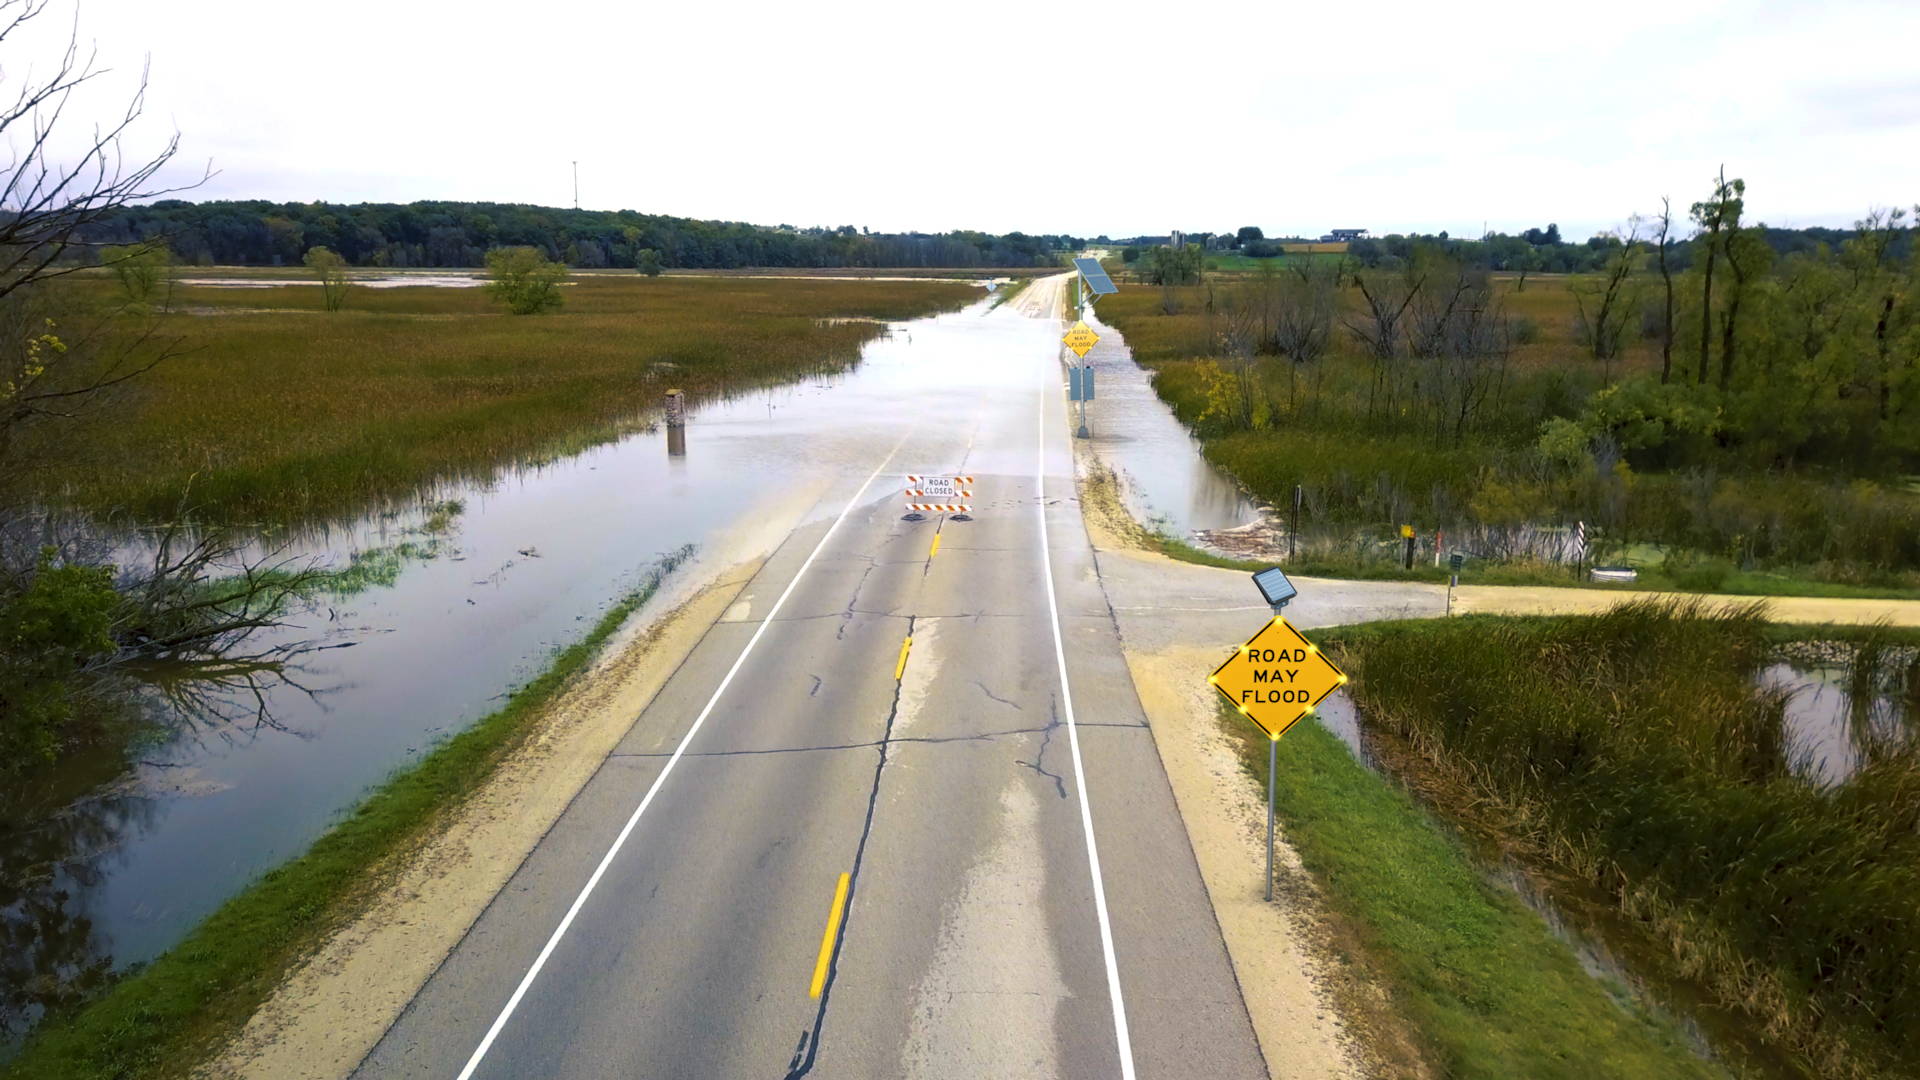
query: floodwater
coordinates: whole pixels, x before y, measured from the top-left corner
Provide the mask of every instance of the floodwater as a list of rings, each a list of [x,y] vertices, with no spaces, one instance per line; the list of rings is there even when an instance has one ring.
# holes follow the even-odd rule
[[[713,573],[764,553],[809,515],[825,487],[854,472],[863,477],[908,435],[934,423],[980,425],[978,417],[939,418],[923,406],[940,386],[1033,391],[1058,327],[982,301],[963,311],[897,324],[844,373],[692,405],[685,429],[654,428],[555,463],[507,471],[492,482],[449,484],[404,514],[375,515],[308,536],[297,550],[342,565],[354,554],[411,548],[393,582],[326,602],[297,626],[250,641],[314,640],[331,647],[305,656],[298,682],[269,691],[273,724],[204,722],[144,751],[132,776],[29,828],[0,828],[0,937],[11,955],[0,959],[0,1057],[48,1002],[165,951],[245,883],[302,851],[369,790],[450,735],[497,708],[512,688],[545,667],[554,649],[579,638],[614,600],[632,590],[669,554],[693,544],[693,562],[672,574],[642,618],[670,609]],[[424,525],[440,499],[462,505],[436,533]],[[997,451],[983,442],[972,461],[993,472]],[[955,464],[895,460],[902,473]]]
[[[238,723],[208,715],[164,743],[143,749],[133,773],[27,829],[0,828],[0,941],[9,944],[0,991],[0,1059],[51,1002],[162,953],[248,881],[301,852],[372,787],[487,713],[670,557],[691,544],[693,560],[673,573],[640,618],[670,610],[715,572],[765,553],[810,512],[819,492],[839,474],[868,471],[909,433],[926,425],[929,388],[956,383],[1030,390],[1058,326],[983,301],[964,311],[893,325],[848,372],[694,405],[685,429],[656,427],[558,462],[508,470],[492,481],[447,484],[413,508],[314,530],[286,554],[344,567],[357,554],[399,565],[392,582],[325,601],[298,626],[255,636],[250,647],[309,640],[328,647],[304,656],[295,681],[269,689],[270,724],[255,721],[250,701],[231,701]],[[1253,513],[1231,484],[1206,464],[1114,335],[1101,352],[1096,445],[1121,472],[1135,512],[1179,530],[1231,526]],[[395,275],[381,286],[436,284],[442,275]],[[311,282],[222,279],[205,283],[247,287]],[[450,500],[462,508],[427,527],[435,507]],[[942,465],[900,461],[902,473]]]
[[[1177,420],[1153,389],[1150,373],[1135,362],[1120,332],[1102,323],[1090,310],[1085,319],[1102,337],[1087,358],[1095,370],[1095,396],[1087,411],[1094,451],[1116,473],[1123,500],[1136,519],[1165,534],[1189,540],[1196,531],[1228,529],[1255,521],[1256,509],[1233,480],[1203,459],[1199,441]]]
[[[383,276],[350,276],[349,285],[378,289],[415,286],[465,288],[485,284],[487,279],[477,274],[443,273],[405,273]],[[316,286],[321,283],[314,277],[276,279],[244,277],[177,278],[178,285],[223,288],[270,288],[286,286]]]
[[[1790,755],[1803,775],[1828,786],[1842,783],[1860,769],[1874,744],[1884,745],[1909,737],[1901,707],[1890,693],[1877,694],[1872,702],[1855,703],[1847,688],[1847,672],[1844,668],[1823,666],[1802,669],[1787,663],[1776,663],[1764,669],[1758,678],[1761,687],[1788,693],[1785,715]]]

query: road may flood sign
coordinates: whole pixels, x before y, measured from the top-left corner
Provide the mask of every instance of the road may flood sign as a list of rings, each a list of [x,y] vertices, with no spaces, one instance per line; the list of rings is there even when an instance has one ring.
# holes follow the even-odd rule
[[[1274,741],[1334,690],[1347,682],[1347,676],[1285,619],[1276,615],[1211,675],[1208,681],[1239,711],[1267,732]]]
[[[1099,336],[1081,320],[1075,324],[1062,338],[1063,343],[1083,359],[1099,340]]]

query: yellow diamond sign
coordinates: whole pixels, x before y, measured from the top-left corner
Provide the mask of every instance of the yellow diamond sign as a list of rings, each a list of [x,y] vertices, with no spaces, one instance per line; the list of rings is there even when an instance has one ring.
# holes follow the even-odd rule
[[[1099,340],[1099,336],[1082,321],[1075,324],[1062,338],[1063,343],[1083,359]]]
[[[1329,659],[1282,617],[1276,616],[1242,646],[1209,677],[1209,682],[1239,711],[1276,739],[1333,691],[1347,682],[1347,678]]]

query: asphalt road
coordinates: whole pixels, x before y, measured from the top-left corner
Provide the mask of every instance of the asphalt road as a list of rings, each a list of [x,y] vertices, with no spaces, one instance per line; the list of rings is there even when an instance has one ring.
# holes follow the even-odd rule
[[[794,531],[638,718],[631,731],[357,1071],[364,1077],[1266,1077],[1266,1070],[1166,778],[1131,682],[1074,495],[1057,321],[1006,308],[981,318],[993,326],[969,370],[946,379],[924,425],[835,482],[810,522]],[[974,520],[902,520],[905,474],[972,474]]]

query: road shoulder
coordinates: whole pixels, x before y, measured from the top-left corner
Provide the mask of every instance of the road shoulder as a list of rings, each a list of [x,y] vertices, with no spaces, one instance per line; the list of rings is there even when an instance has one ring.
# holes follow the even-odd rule
[[[1171,786],[1271,1077],[1357,1077],[1369,1073],[1369,1055],[1344,1016],[1335,983],[1355,979],[1332,953],[1313,884],[1282,835],[1275,858],[1288,888],[1276,903],[1266,903],[1257,870],[1264,856],[1264,808],[1253,798],[1235,751],[1216,726],[1212,704],[1205,699],[1205,674],[1238,642],[1243,624],[1259,625],[1266,608],[1239,610],[1194,602],[1196,598],[1228,587],[1247,589],[1243,574],[1182,563],[1140,548],[1134,537],[1135,526],[1115,497],[1110,481],[1080,448],[1077,477],[1080,500],[1109,600],[1119,622],[1124,656]]]

